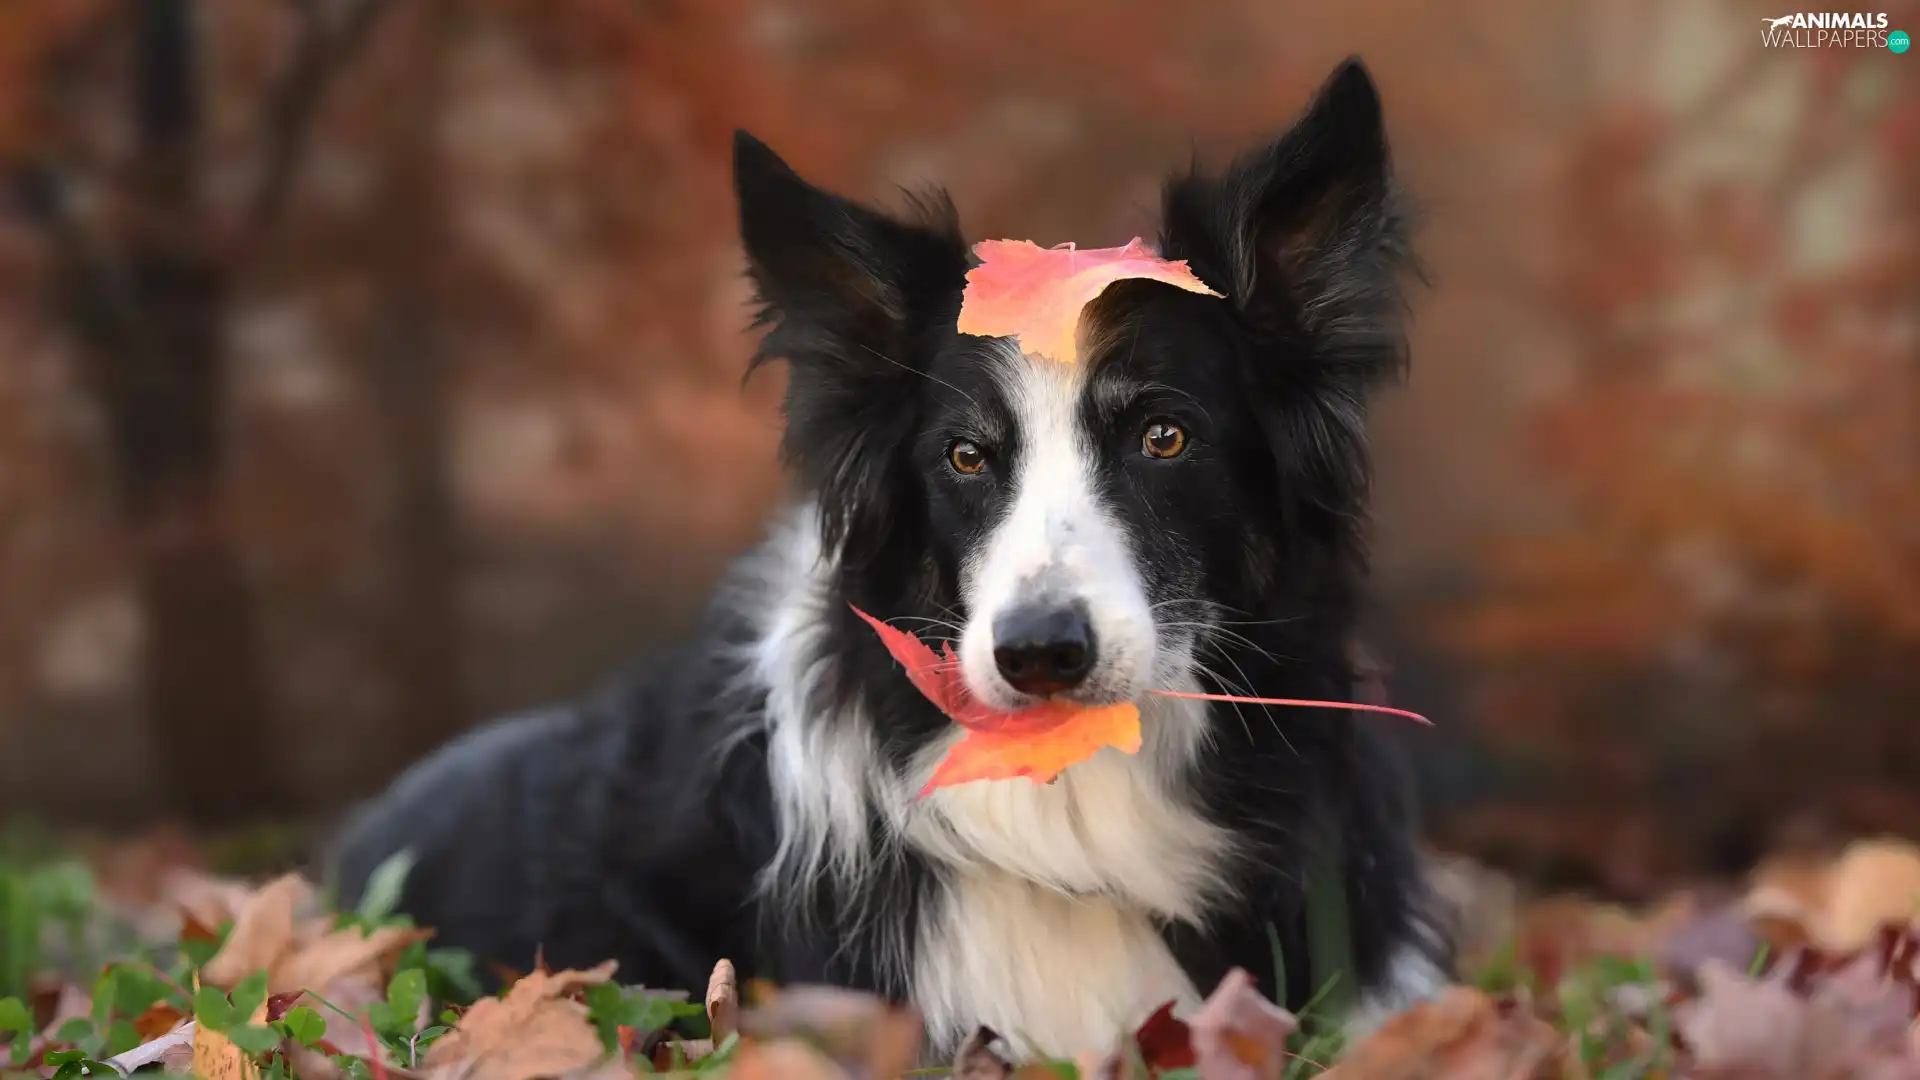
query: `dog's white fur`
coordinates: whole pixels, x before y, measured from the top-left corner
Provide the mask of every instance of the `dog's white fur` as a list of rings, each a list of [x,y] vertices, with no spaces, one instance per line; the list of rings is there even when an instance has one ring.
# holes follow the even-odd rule
[[[1014,506],[967,568],[963,582],[972,615],[960,652],[969,687],[990,703],[1018,703],[992,663],[992,619],[1002,606],[1039,588],[1086,603],[1101,649],[1092,683],[1107,697],[1140,701],[1144,746],[1137,756],[1106,749],[1046,786],[1025,779],[971,783],[915,798],[952,739],[933,744],[906,776],[891,773],[876,748],[871,717],[818,717],[835,554],[822,548],[816,513],[802,505],[762,551],[750,609],[764,612],[748,671],[767,693],[770,774],[780,825],[779,848],[762,881],[774,894],[824,875],[856,883],[872,872],[875,844],[906,843],[949,870],[944,885],[906,941],[867,941],[912,991],[935,1046],[950,1048],[985,1023],[1028,1053],[1064,1055],[1107,1049],[1119,1032],[1171,997],[1184,1012],[1200,997],[1154,928],[1157,921],[1199,922],[1224,891],[1232,836],[1207,822],[1178,793],[1208,730],[1202,703],[1144,695],[1148,688],[1195,688],[1190,646],[1160,640],[1122,529],[1099,501],[1089,447],[1077,418],[1082,388],[1080,367],[1013,354],[1005,356],[1001,372],[1020,427],[1023,454]],[[1390,1011],[1425,986],[1410,962],[1380,1007]],[[874,809],[886,824],[886,836],[869,833]]]

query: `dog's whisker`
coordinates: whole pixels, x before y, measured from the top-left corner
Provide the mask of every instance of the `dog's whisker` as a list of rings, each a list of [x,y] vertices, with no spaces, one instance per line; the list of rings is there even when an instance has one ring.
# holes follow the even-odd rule
[[[861,342],[860,348],[874,356],[901,369],[947,388],[967,399],[975,408],[979,408],[979,404],[973,396],[955,385],[928,372],[901,362]]]

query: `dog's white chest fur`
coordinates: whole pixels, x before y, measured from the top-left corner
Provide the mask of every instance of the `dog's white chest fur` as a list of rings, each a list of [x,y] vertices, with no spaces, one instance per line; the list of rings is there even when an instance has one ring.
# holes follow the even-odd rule
[[[908,811],[901,825],[908,842],[947,868],[948,883],[921,918],[911,982],[935,1044],[950,1046],[984,1023],[1028,1052],[1069,1055],[1104,1048],[1153,1009],[1171,998],[1184,1010],[1198,1003],[1194,988],[1164,944],[1155,923],[1173,920],[1197,921],[1217,890],[1227,850],[1226,836],[1168,795],[1153,762],[1184,737],[1185,706],[1166,701],[1147,710],[1148,744],[1137,757],[1106,750],[1045,786],[1022,779],[945,788]]]
[[[1110,1047],[1116,1037],[1162,1001],[1177,1000],[1184,1011],[1197,1003],[1192,986],[1145,915],[1106,898],[1073,898],[993,870],[967,874],[942,893],[937,908],[924,914],[913,974],[914,998],[926,1017],[934,1045],[950,1047],[983,1023],[1025,1052],[1067,1055]]]

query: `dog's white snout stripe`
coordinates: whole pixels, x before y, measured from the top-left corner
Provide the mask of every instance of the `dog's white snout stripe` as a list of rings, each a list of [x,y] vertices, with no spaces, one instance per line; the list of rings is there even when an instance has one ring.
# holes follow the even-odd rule
[[[1037,602],[1084,604],[1100,657],[1079,692],[1089,699],[1115,700],[1143,693],[1155,659],[1155,635],[1145,589],[1123,527],[1098,493],[1098,451],[1081,422],[1085,367],[1032,358],[1010,347],[994,359],[1000,387],[1015,420],[1019,450],[1011,509],[967,563],[964,586],[973,618],[962,637],[962,672],[974,694],[1002,708],[1020,704],[1019,695],[998,673],[993,659],[995,622],[1014,606]]]

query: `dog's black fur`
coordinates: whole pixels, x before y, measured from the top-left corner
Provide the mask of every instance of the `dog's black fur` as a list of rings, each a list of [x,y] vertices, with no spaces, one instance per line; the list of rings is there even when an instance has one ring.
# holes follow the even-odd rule
[[[1138,280],[1116,283],[1092,308],[1094,382],[1112,375],[1145,390],[1083,406],[1106,505],[1127,530],[1144,594],[1218,626],[1194,645],[1207,670],[1232,674],[1235,693],[1351,701],[1355,680],[1348,653],[1366,569],[1366,399],[1405,364],[1400,277],[1412,267],[1376,93],[1363,67],[1343,64],[1292,130],[1216,175],[1184,175],[1167,186],[1160,248],[1225,296],[1224,301]],[[453,944],[519,969],[619,960],[622,979],[654,985],[700,986],[720,956],[773,980],[831,982],[909,996],[917,921],[960,871],[899,839],[879,803],[870,808],[863,875],[802,858],[769,870],[792,828],[771,789],[769,687],[745,658],[768,637],[758,555],[724,587],[693,640],[592,700],[483,729],[421,764],[354,822],[338,851],[338,880],[350,901],[382,858],[405,847],[418,855],[401,907]],[[891,218],[805,184],[763,145],[740,134],[735,159],[742,232],[769,330],[759,357],[790,361],[784,451],[826,551],[839,550],[814,627],[820,647],[807,725],[872,723],[873,768],[907,778],[951,724],[916,693],[849,603],[889,620],[968,618],[964,559],[991,538],[1017,488],[954,474],[943,454],[958,432],[1012,468],[1022,434],[983,357],[993,343],[954,330],[969,255],[949,202],[923,199],[911,218]],[[1444,943],[1430,929],[1402,778],[1363,720],[1342,711],[1216,706],[1171,795],[1233,841],[1202,920],[1155,919],[1171,953],[1202,993],[1236,964],[1256,973],[1268,993],[1298,1008],[1315,991],[1307,962],[1289,962],[1277,987],[1271,930],[1290,959],[1308,955],[1304,880],[1324,839],[1339,840],[1354,979],[1362,989],[1382,989],[1398,956],[1420,954],[1445,967]],[[1193,448],[1177,463],[1142,458],[1136,432],[1144,417],[1172,417],[1192,433]]]

